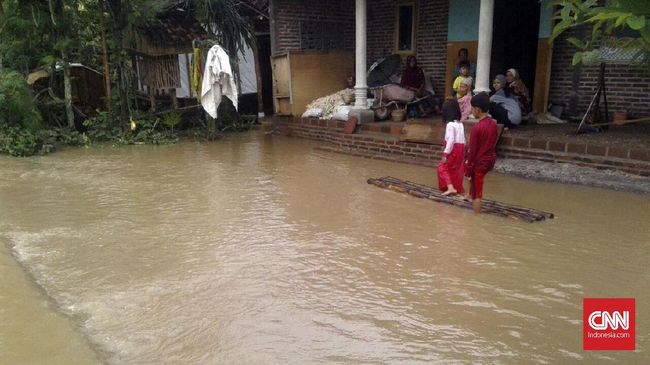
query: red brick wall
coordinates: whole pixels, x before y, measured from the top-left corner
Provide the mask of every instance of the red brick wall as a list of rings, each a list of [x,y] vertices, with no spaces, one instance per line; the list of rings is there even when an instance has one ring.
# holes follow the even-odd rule
[[[397,2],[390,0],[371,0],[368,7],[367,32],[367,59],[369,64],[371,64],[380,58],[394,53],[395,49],[395,40],[396,12]]]
[[[273,53],[275,54],[293,50],[300,50],[301,43],[300,38],[300,21],[322,21],[336,23],[340,24],[337,30],[343,32],[344,43],[341,49],[354,50],[355,44],[355,0],[302,1],[304,0],[274,0],[274,4],[275,30],[270,30],[276,32],[276,44]]]
[[[608,65],[605,79],[608,103],[610,112],[623,111],[628,111],[628,118],[636,116],[640,117],[650,115],[650,72],[639,66],[617,65]],[[575,48],[564,40],[567,38],[563,36],[554,43],[549,95],[549,102],[557,104],[567,104],[572,92],[572,82],[573,74],[572,59]],[[578,93],[578,112],[582,114],[587,108],[596,90],[599,71],[598,67],[583,67],[580,79]]]
[[[427,76],[433,76],[433,85],[437,95],[444,95],[446,65],[448,16],[448,0],[416,0],[417,23],[416,28],[416,50],[419,64],[424,70]],[[397,18],[396,14],[398,2],[391,0],[373,0],[369,2],[368,12],[367,51],[369,65],[377,59],[395,52],[395,33]]]
[[[278,53],[300,49],[300,21],[308,20],[340,22],[345,41],[343,48],[353,50],[355,46],[355,13],[354,0],[338,0],[315,2],[309,2],[294,0],[274,0],[276,37],[277,43],[274,53]],[[416,0],[418,20],[416,28],[416,50],[420,65],[427,75],[433,76],[434,82],[434,89],[438,95],[444,95],[447,33],[448,0]],[[368,6],[367,46],[368,64],[372,63],[381,57],[394,53],[395,49],[395,35],[397,2],[393,0],[369,0]]]
[[[433,76],[433,85],[437,95],[444,96],[447,56],[447,39],[448,17],[449,4],[448,1],[434,0],[421,0],[419,6],[419,11],[420,15],[417,32],[418,36],[417,51],[419,62],[427,74]]]
[[[441,157],[442,145],[406,142],[400,142],[391,127],[372,124],[368,127],[378,127],[378,130],[368,129],[376,134],[343,134],[344,122],[333,120],[323,120],[308,118],[281,118],[274,118],[274,124],[286,134],[297,137],[322,141],[328,143],[327,149],[367,157],[436,167]],[[496,149],[499,157],[537,160],[549,162],[566,163],[593,168],[615,170],[643,176],[650,176],[650,149],[621,146],[613,146],[549,140],[537,138],[525,138],[503,135]]]

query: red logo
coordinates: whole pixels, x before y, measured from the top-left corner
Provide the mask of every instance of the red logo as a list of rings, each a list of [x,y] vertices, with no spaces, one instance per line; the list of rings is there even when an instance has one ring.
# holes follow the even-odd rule
[[[583,350],[635,350],[635,298],[583,298]]]

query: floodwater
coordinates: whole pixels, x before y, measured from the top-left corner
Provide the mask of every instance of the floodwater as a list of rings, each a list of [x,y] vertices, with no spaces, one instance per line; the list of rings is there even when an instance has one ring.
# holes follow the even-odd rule
[[[49,156],[23,159],[0,156],[0,364],[84,364],[98,362],[114,364],[440,364],[483,363],[496,364],[549,363],[650,363],[650,196],[531,181],[493,174],[486,181],[486,197],[553,212],[556,220],[531,224],[486,215],[476,216],[469,211],[403,195],[366,184],[366,178],[390,175],[436,186],[433,169],[317,151],[313,142],[269,135],[256,131],[205,144],[186,142],[174,146],[68,149]],[[584,297],[636,297],[636,352],[583,352],[582,347],[582,301]]]

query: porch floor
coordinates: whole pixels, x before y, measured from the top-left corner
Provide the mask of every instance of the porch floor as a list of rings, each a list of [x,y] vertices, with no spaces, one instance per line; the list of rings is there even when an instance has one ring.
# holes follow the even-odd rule
[[[578,123],[567,123],[563,124],[536,124],[522,125],[517,128],[504,131],[502,137],[537,139],[569,143],[569,142],[613,146],[622,146],[636,148],[650,149],[650,123],[644,123],[615,126],[601,132],[593,132],[576,134]],[[405,122],[385,121],[365,124],[361,126],[360,133],[373,135],[388,134],[398,137]],[[440,115],[427,118],[414,118],[407,121],[426,122],[439,125],[443,131],[444,129]]]

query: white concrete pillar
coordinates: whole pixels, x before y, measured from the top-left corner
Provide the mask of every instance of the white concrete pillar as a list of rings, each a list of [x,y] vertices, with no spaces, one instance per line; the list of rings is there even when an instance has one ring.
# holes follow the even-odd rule
[[[478,42],[477,66],[476,73],[476,83],[475,92],[490,92],[490,66],[493,31],[494,0],[481,0],[480,5],[479,31]]]
[[[356,53],[355,57],[356,61],[355,101],[354,106],[355,109],[367,109],[367,91],[368,93],[367,81],[367,0],[356,0]]]

